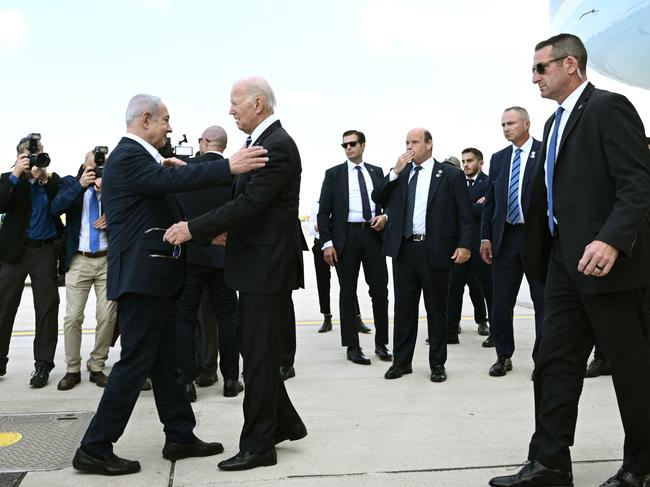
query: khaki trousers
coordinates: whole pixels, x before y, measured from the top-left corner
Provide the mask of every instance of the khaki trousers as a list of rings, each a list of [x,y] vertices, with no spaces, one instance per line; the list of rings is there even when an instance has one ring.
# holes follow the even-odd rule
[[[80,372],[81,357],[80,353],[84,312],[91,286],[94,286],[96,298],[96,319],[95,344],[87,363],[87,368],[94,372],[102,371],[106,360],[113,335],[116,318],[117,303],[106,298],[107,267],[107,257],[91,258],[76,253],[71,262],[70,267],[65,276],[66,290],[66,315],[64,321],[64,337],[67,372],[75,373]]]

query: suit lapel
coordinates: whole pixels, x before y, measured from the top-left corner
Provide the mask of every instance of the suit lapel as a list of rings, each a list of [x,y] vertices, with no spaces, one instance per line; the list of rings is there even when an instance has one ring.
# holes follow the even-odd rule
[[[365,166],[368,171],[372,181],[373,189],[377,187],[377,185],[381,183],[382,177],[378,173],[377,168],[366,163]],[[375,215],[380,215],[380,206],[375,203]],[[369,196],[371,204],[373,203],[370,193]]]
[[[522,202],[527,194],[527,193],[535,166],[540,158],[540,148],[539,146],[533,138],[533,144],[531,148],[531,152],[527,160],[523,178],[522,187]]]
[[[510,174],[512,154],[512,143],[504,154],[503,165],[503,179],[501,183],[501,194],[506,206],[505,207],[507,210],[508,200],[508,193],[510,181]]]
[[[557,152],[556,165],[566,140],[584,112],[584,108],[594,87],[590,82],[584,90],[571,113],[563,132],[559,147]]]
[[[440,182],[444,176],[444,174],[441,168],[441,163],[434,160],[434,164],[432,168],[432,172],[427,201],[427,208],[429,207],[432,201],[435,194],[438,189]]]

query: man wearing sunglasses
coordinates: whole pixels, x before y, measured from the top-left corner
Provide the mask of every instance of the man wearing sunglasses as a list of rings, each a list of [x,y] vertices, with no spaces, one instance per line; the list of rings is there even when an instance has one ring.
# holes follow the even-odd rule
[[[178,217],[171,193],[210,187],[237,174],[263,167],[267,159],[263,148],[242,149],[228,159],[212,164],[187,164],[177,159],[162,161],[158,150],[165,145],[167,134],[172,131],[166,106],[158,97],[142,94],[132,97],[126,111],[127,133],[109,156],[103,176],[102,202],[105,210],[109,244],[108,253],[107,298],[117,301],[119,323],[121,334],[121,358],[113,367],[97,410],[73,459],[73,468],[84,472],[105,475],[118,475],[134,473],[140,470],[140,462],[123,459],[113,454],[113,445],[123,433],[146,377],[151,377],[159,417],[164,426],[166,439],[162,454],[164,458],[173,461],[189,457],[213,455],[224,451],[221,443],[206,443],[194,436],[195,418],[182,381],[178,374],[176,348],[176,328],[174,300],[182,288],[184,267],[181,248],[163,241],[164,232]],[[165,167],[162,163],[173,163],[176,167]]]
[[[532,487],[573,485],[570,451],[574,438],[579,400],[584,380],[585,364],[596,339],[612,365],[613,382],[625,433],[622,467],[600,487],[644,487],[650,484],[650,352],[645,332],[644,305],[650,273],[650,222],[647,217],[650,206],[650,155],[644,143],[645,130],[636,110],[626,98],[618,94],[597,89],[586,79],[587,52],[580,39],[570,34],[560,34],[538,44],[535,49],[532,80],[539,88],[541,96],[557,102],[556,112],[544,125],[543,162],[536,167],[529,210],[527,214],[524,258],[527,271],[539,279],[546,279],[543,332],[536,359],[534,377],[535,405],[535,430],[529,446],[528,463],[514,475],[493,478],[489,484],[494,487]]]
[[[339,278],[340,294],[339,301],[342,345],[347,347],[347,359],[357,364],[367,365],[371,363],[360,347],[356,324],[357,318],[355,308],[359,271],[362,264],[372,303],[375,328],[375,354],[382,360],[391,362],[392,356],[388,350],[388,276],[385,257],[382,252],[382,233],[387,217],[383,212],[381,205],[371,203],[370,194],[384,176],[382,168],[362,161],[365,148],[365,134],[355,130],[349,130],[343,133],[342,147],[347,158],[345,162],[326,170],[319,200],[318,223],[324,261],[331,266],[335,266]]]

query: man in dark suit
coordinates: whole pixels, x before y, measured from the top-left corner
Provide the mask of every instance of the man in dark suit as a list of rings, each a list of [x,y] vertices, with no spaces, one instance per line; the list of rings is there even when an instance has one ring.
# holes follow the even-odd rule
[[[48,174],[46,168],[30,164],[30,138],[24,137],[17,146],[17,158],[12,172],[0,174],[0,213],[6,213],[0,232],[0,376],[5,376],[10,340],[16,314],[23,293],[26,276],[30,276],[35,311],[34,370],[30,382],[31,387],[40,388],[47,384],[50,372],[54,366],[54,358],[57,342],[59,297],[57,283],[57,255],[56,240],[63,234],[63,226],[59,218],[50,214],[51,204],[58,190],[60,178],[56,173]],[[39,139],[34,157],[43,152],[43,147]]]
[[[422,128],[413,128],[407,135],[405,153],[400,156],[395,166],[375,188],[372,199],[387,208],[388,218],[384,247],[386,254],[393,258],[393,278],[395,289],[394,350],[395,361],[385,374],[385,379],[395,379],[412,372],[412,360],[417,336],[420,293],[424,296],[428,324],[430,379],[434,382],[444,382],[447,378],[445,364],[447,356],[447,295],[450,267],[467,262],[471,254],[473,217],[467,185],[463,172],[449,165],[436,161],[432,156],[432,138],[430,132]]]
[[[224,451],[221,443],[205,443],[194,435],[195,418],[177,367],[174,296],[179,293],[183,282],[182,247],[170,245],[162,239],[165,229],[174,222],[171,193],[208,187],[235,174],[263,166],[265,159],[261,148],[240,151],[229,159],[212,164],[186,164],[178,159],[168,160],[183,167],[163,167],[158,149],[164,147],[167,134],[171,132],[168,109],[159,98],[149,95],[136,95],[130,100],[126,113],[127,132],[108,159],[103,178],[103,201],[109,238],[108,257],[107,298],[118,301],[118,315],[121,334],[121,358],[113,367],[101,400],[73,460],[74,468],[85,472],[106,475],[130,474],[140,470],[139,462],[119,458],[113,452],[113,445],[123,433],[145,379],[151,377],[157,409],[166,436],[163,457],[172,461],[188,457],[213,455]]]
[[[492,265],[493,285],[493,305],[490,337],[484,342],[484,346],[496,346],[497,360],[488,371],[491,376],[503,376],[513,368],[511,358],[514,352],[513,311],[524,274],[527,279],[535,311],[535,322],[536,340],[533,349],[534,359],[541,334],[544,311],[544,284],[524,272],[524,237],[526,217],[531,196],[531,186],[532,176],[537,165],[541,163],[541,143],[529,135],[530,122],[528,113],[524,108],[515,106],[506,109],[502,116],[502,127],[505,138],[512,144],[491,156],[488,188],[482,217],[481,242],[481,257],[487,263]]]
[[[375,353],[382,360],[391,362],[392,356],[387,349],[388,337],[388,275],[385,257],[382,253],[382,230],[386,221],[381,205],[370,204],[370,194],[383,177],[383,170],[379,167],[363,162],[363,155],[366,140],[364,133],[354,130],[343,132],[342,146],[347,158],[345,162],[326,170],[319,200],[318,225],[324,260],[328,265],[336,267],[340,289],[339,301],[342,345],[347,347],[347,359],[358,364],[367,365],[371,363],[369,358],[365,356],[359,344],[356,323],[355,303],[359,271],[362,263],[372,302],[375,330]]]
[[[530,487],[572,485],[570,447],[573,443],[579,400],[583,384],[586,360],[597,338],[612,366],[613,381],[625,434],[622,468],[600,487],[644,487],[650,484],[650,351],[644,330],[644,305],[650,273],[650,191],[650,155],[644,143],[644,127],[632,104],[619,94],[597,89],[586,78],[587,52],[580,39],[570,34],[560,34],[537,44],[533,63],[533,82],[538,85],[542,96],[558,102],[557,110],[544,127],[544,164],[537,165],[533,178],[533,192],[526,220],[525,265],[533,276],[546,279],[544,328],[535,365],[535,431],[531,440],[526,464],[517,474],[491,479],[490,486]]]
[[[60,183],[60,189],[52,203],[51,210],[54,215],[66,214],[66,250],[63,268],[65,273],[66,299],[66,312],[64,320],[64,338],[67,371],[56,387],[60,390],[70,390],[81,381],[81,358],[82,326],[84,319],[84,312],[91,287],[95,289],[96,300],[95,311],[96,323],[94,348],[85,364],[90,373],[90,381],[101,387],[105,387],[108,378],[103,372],[114,332],[117,308],[117,303],[107,299],[106,291],[107,269],[107,247],[106,224],[101,201],[102,176],[96,172],[95,152],[89,150],[77,176],[65,176]],[[99,157],[105,157],[100,151]]]
[[[301,238],[299,232],[298,209],[301,173],[301,161],[297,146],[274,114],[275,96],[266,79],[256,77],[239,81],[232,87],[230,111],[240,130],[250,135],[247,140],[268,149],[269,162],[264,168],[237,178],[233,188],[233,199],[219,209],[187,222],[179,222],[168,230],[164,239],[174,244],[189,240],[208,241],[227,231],[225,263],[225,280],[230,287],[239,291],[239,332],[241,337],[245,391],[243,406],[244,420],[237,455],[218,464],[221,470],[242,470],[277,464],[276,444],[286,440],[298,440],[308,435],[305,426],[293,406],[278,372],[286,333],[292,290],[304,286]]]
[[[187,261],[185,283],[180,297],[177,302],[178,318],[179,362],[190,400],[197,398],[193,383],[197,376],[195,367],[196,347],[195,335],[198,324],[197,313],[205,287],[209,292],[208,304],[212,307],[216,322],[202,323],[206,327],[218,327],[218,347],[220,358],[220,367],[224,382],[223,394],[227,397],[235,397],[244,389],[239,379],[239,349],[236,338],[237,307],[238,303],[236,292],[228,287],[224,280],[224,258],[225,250],[223,245],[201,245],[195,242],[188,242],[186,249]],[[228,179],[210,188],[176,194],[185,219],[192,219],[219,207],[231,199],[232,180]],[[200,155],[187,161],[190,165],[202,162],[212,164],[223,159],[223,153],[227,144],[227,134],[221,126],[212,126],[205,129],[199,141]],[[202,335],[212,337],[214,342],[205,345],[217,348],[217,331],[213,329],[209,335],[206,331]]]
[[[483,209],[488,182],[488,176],[482,171],[483,155],[481,151],[475,148],[467,148],[462,151],[462,168],[467,182],[473,214],[472,249],[471,257],[467,262],[452,267],[449,277],[448,302],[448,317],[447,344],[455,344],[459,343],[458,333],[461,316],[464,288],[470,273],[473,272],[479,282],[481,291],[487,303],[488,322],[491,316],[492,300],[492,281],[491,268],[481,259],[479,255],[481,214]],[[486,323],[478,325],[478,334],[484,336],[489,335],[489,327]]]

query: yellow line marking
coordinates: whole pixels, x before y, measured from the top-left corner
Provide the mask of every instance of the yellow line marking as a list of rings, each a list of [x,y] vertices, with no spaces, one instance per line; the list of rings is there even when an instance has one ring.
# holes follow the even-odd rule
[[[23,437],[21,433],[17,432],[0,432],[0,447],[7,447],[12,445],[20,441]]]

